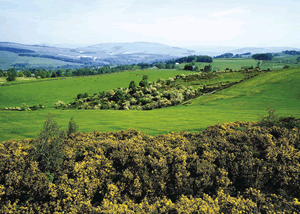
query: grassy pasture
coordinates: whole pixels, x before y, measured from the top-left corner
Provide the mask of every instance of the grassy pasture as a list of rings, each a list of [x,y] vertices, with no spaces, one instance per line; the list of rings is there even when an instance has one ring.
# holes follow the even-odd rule
[[[86,92],[90,94],[98,93],[101,91],[106,91],[110,89],[121,87],[128,87],[131,80],[133,80],[138,84],[142,79],[143,74],[149,74],[149,81],[154,81],[160,78],[166,79],[166,78],[175,76],[182,73],[187,74],[191,71],[163,70],[138,70],[136,71],[132,71],[116,73],[105,75],[94,76],[78,77],[50,81],[38,82],[9,86],[4,86],[0,87],[0,108],[21,106],[24,103],[31,105],[39,104],[41,102],[47,107],[51,107],[59,100],[69,103],[76,98],[77,94]]]
[[[254,68],[257,64],[257,62],[253,59],[244,59],[239,58],[235,59],[213,59],[213,63],[211,63],[212,68],[215,69],[213,68],[220,70],[224,70],[227,68],[235,70],[237,70],[241,69],[242,66],[254,66]],[[199,69],[203,69],[205,65],[209,65],[210,63],[195,63],[201,68]],[[187,63],[183,63],[179,65],[182,70]]]
[[[77,94],[86,92],[92,93],[119,87],[128,87],[130,81],[134,80],[137,82],[142,79],[142,74],[149,74],[149,82],[161,78],[173,77],[181,73],[190,73],[176,70],[136,71],[126,72],[100,76],[74,78],[62,80],[0,87],[0,108],[11,106],[19,106],[24,102],[30,105],[37,104],[41,101],[48,108],[33,112],[0,111],[0,141],[11,139],[20,139],[36,137],[44,122],[48,113],[55,113],[57,122],[66,128],[69,120],[72,116],[80,127],[78,131],[89,132],[95,130],[104,131],[118,131],[122,129],[134,128],[148,134],[154,135],[166,133],[173,131],[179,132],[183,130],[192,132],[201,131],[213,124],[232,121],[254,121],[258,119],[259,115],[266,114],[266,107],[275,108],[280,115],[300,117],[300,88],[298,87],[300,82],[300,69],[277,70],[265,73],[219,92],[198,98],[187,106],[178,106],[147,111],[85,110],[56,110],[52,107],[55,101],[62,100],[67,103],[74,100]],[[212,81],[223,81],[231,78],[224,74],[222,79]],[[240,78],[237,73],[231,77],[235,79]]]

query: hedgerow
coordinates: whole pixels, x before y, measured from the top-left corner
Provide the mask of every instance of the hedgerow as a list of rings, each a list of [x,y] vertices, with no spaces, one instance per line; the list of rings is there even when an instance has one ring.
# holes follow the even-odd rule
[[[283,126],[261,126],[259,122],[233,122],[215,125],[209,127],[201,133],[173,132],[165,135],[151,136],[132,129],[125,131],[114,132],[71,133],[63,141],[63,158],[58,167],[50,169],[45,168],[45,164],[40,164],[41,159],[35,159],[33,155],[38,147],[35,140],[26,139],[21,141],[9,140],[0,144],[0,213],[160,213],[300,213],[300,207],[300,144],[300,130],[298,126],[300,119],[288,119]]]

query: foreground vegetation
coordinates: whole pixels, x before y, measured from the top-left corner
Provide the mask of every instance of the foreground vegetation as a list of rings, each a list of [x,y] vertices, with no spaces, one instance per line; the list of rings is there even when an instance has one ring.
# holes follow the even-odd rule
[[[76,132],[77,124],[70,120],[67,132],[63,131],[54,120],[53,116],[49,116],[38,138],[19,141],[9,140],[0,144],[0,155],[2,160],[0,164],[0,213],[53,213],[57,212],[74,213],[229,213],[300,213],[300,207],[300,175],[299,155],[300,119],[290,118],[277,118],[272,110],[259,122],[235,122],[220,124],[209,127],[200,134],[187,132],[171,133],[154,137],[132,129],[113,133],[96,131],[89,133]]]

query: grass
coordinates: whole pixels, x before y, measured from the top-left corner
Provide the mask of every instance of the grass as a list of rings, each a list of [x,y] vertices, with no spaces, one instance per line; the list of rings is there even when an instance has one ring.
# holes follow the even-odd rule
[[[110,89],[121,87],[128,87],[131,80],[133,80],[138,84],[142,79],[143,74],[149,74],[149,81],[154,81],[160,78],[166,79],[166,78],[175,76],[182,73],[187,74],[191,71],[165,70],[138,70],[136,71],[123,72],[97,76],[91,76],[72,78],[64,79],[53,81],[36,82],[32,83],[1,87],[0,94],[0,108],[21,106],[23,102],[31,106],[42,102],[47,107],[52,107],[59,100],[63,101],[66,103],[73,101],[79,93],[87,93],[91,94],[98,93],[101,91],[106,91]]]
[[[237,70],[241,69],[242,66],[254,66],[254,68],[257,64],[257,62],[253,59],[244,59],[238,58],[236,59],[213,59],[213,63],[211,63],[211,65],[213,69],[221,70],[225,70],[227,68],[235,70]],[[203,69],[205,65],[209,65],[210,63],[195,63],[201,68],[199,69]],[[182,70],[187,63],[183,63],[179,65]]]
[[[16,77],[16,81],[9,82],[7,81],[6,80],[7,77],[0,77],[0,85],[1,83],[0,87],[2,86],[6,86],[19,84],[23,84],[35,82],[51,81],[54,80],[63,79],[72,78],[70,77],[61,77],[51,78],[37,79],[34,77]]]
[[[82,110],[56,110],[52,107],[54,103],[60,100],[67,102],[73,101],[77,94],[86,92],[91,93],[118,87],[128,87],[130,81],[134,80],[137,82],[142,79],[142,74],[149,74],[149,82],[160,78],[172,77],[182,73],[189,73],[188,71],[164,70],[150,71],[152,70],[126,72],[92,77],[81,77],[55,81],[17,85],[0,88],[0,108],[12,106],[20,106],[23,101],[30,105],[42,102],[48,108],[33,112],[0,111],[0,142],[4,140],[8,140],[13,138],[19,140],[26,138],[36,137],[49,113],[55,113],[57,122],[66,128],[70,118],[74,116],[74,120],[79,126],[79,131],[86,132],[90,132],[94,130],[104,131],[118,131],[122,129],[134,128],[148,134],[155,135],[167,133],[173,131],[178,132],[183,130],[191,132],[201,131],[213,124],[234,121],[256,121],[260,115],[266,114],[266,107],[276,108],[276,112],[282,116],[289,116],[300,117],[300,89],[298,86],[300,82],[300,69],[295,69],[279,70],[268,72],[216,93],[195,99],[189,106],[178,106],[148,111]],[[238,74],[232,73],[232,79],[236,79],[240,78]],[[230,76],[224,74],[224,79],[230,79]]]

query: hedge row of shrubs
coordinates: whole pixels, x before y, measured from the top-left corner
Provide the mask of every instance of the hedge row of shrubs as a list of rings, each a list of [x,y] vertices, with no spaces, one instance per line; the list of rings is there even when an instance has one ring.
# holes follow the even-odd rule
[[[190,81],[214,78],[217,74],[215,73],[195,73],[186,75],[182,74],[175,77],[164,80],[159,78],[156,82],[151,82],[147,81],[147,77],[144,77],[137,87],[134,81],[131,82],[128,88],[124,88],[113,89],[106,92],[100,92],[99,94],[89,95],[87,93],[83,94],[78,94],[74,102],[69,104],[59,101],[55,104],[55,108],[70,109],[92,109],[97,110],[104,109],[127,110],[149,110],[178,105],[185,101],[201,96],[202,94],[218,90],[229,87],[234,84],[241,82],[240,80],[234,83],[220,84],[214,84],[207,86],[199,87],[195,89],[191,86],[187,86],[187,87],[177,83],[177,80]]]
[[[262,126],[257,122],[234,122],[214,125],[209,127],[201,133],[192,133],[184,132],[155,136],[147,135],[135,130],[102,133],[98,131],[91,133],[71,133],[62,143],[61,132],[53,122],[47,122],[44,129],[37,140],[33,139],[18,141],[12,140],[0,143],[0,213],[141,213],[251,213],[300,213],[300,207],[300,155],[300,119],[290,118],[284,118],[277,121],[279,125],[285,124],[284,127],[274,126]],[[57,149],[59,153],[52,152],[53,148]]]
[[[39,109],[40,108],[45,108],[45,106],[41,103],[38,105],[36,105],[29,107],[30,106],[25,104],[27,103],[23,103],[21,107],[5,107],[4,110],[19,111],[34,111]]]

